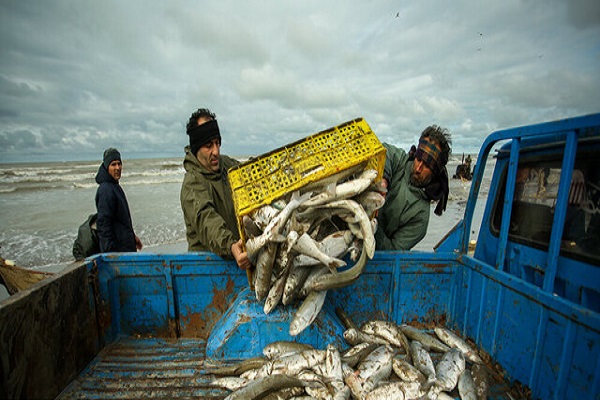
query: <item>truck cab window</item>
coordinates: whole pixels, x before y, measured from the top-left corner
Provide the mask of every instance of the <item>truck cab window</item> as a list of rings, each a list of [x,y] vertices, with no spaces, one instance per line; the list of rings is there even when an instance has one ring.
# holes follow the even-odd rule
[[[525,160],[519,163],[509,231],[509,236],[512,241],[530,245],[544,250],[548,249],[557,199],[561,170],[561,158],[547,160]],[[569,203],[565,218],[561,246],[561,254],[568,257],[585,260],[600,265],[600,175],[597,161],[594,161],[592,154],[582,153],[577,155],[569,193]],[[496,200],[492,229],[498,234],[500,228],[504,192],[503,188]],[[506,186],[506,172],[502,185]]]

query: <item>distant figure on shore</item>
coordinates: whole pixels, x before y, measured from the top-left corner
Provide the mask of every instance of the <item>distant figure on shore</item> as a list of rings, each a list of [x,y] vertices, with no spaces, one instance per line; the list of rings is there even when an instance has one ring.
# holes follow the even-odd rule
[[[466,160],[464,157],[464,152],[463,157],[462,163],[457,166],[455,173],[452,177],[454,179],[468,180],[468,181],[472,180],[472,176],[471,167],[472,160],[470,154],[468,154]]]
[[[421,134],[418,147],[413,146],[408,155],[404,150],[383,142],[386,152],[386,160],[384,168],[383,186],[387,188],[386,200],[384,205],[378,212],[378,228],[375,235],[377,250],[409,250],[422,240],[426,235],[430,214],[430,205],[432,201],[438,201],[434,213],[439,216],[445,211],[449,193],[448,177],[446,166],[451,150],[451,136],[447,129],[433,125],[425,129]]]
[[[103,161],[99,168],[95,179],[99,186],[97,190],[95,199],[97,211],[96,225],[100,252],[134,252],[142,249],[143,245],[139,237],[135,235],[128,203],[124,192],[119,183],[122,172],[122,165],[121,156],[118,150],[114,148],[107,148],[103,155]]]
[[[246,270],[251,267],[247,254],[243,249],[242,242],[239,234],[232,196],[227,174],[228,169],[239,164],[236,159],[220,154],[221,136],[215,114],[208,109],[201,108],[191,114],[186,127],[186,132],[189,137],[190,145],[185,148],[185,156],[183,164],[186,171],[181,189],[180,198],[186,229],[186,238],[188,242],[188,251],[210,251],[225,259],[235,259],[241,269]]]

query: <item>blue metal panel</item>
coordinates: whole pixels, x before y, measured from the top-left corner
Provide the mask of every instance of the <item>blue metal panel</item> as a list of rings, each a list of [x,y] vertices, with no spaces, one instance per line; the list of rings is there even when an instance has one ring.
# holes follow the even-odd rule
[[[248,288],[240,293],[232,305],[214,327],[207,342],[206,353],[208,362],[214,363],[263,356],[262,350],[269,343],[282,340],[309,344],[316,348],[325,349],[330,342],[340,349],[346,348],[347,344],[343,338],[344,327],[330,307],[323,307],[316,320],[305,330],[295,337],[289,334],[289,326],[300,304],[277,307],[268,314],[264,313],[263,304],[258,302],[254,293]]]
[[[455,281],[466,289],[459,292],[458,311],[453,315],[455,319],[450,325],[464,326],[463,335],[474,339],[476,343],[488,352],[507,371],[509,379],[519,381],[531,388],[536,399],[567,399],[598,398],[600,382],[600,315],[550,294],[507,273],[481,263],[469,257],[463,257],[462,278]],[[480,294],[480,303],[469,300],[474,294]]]

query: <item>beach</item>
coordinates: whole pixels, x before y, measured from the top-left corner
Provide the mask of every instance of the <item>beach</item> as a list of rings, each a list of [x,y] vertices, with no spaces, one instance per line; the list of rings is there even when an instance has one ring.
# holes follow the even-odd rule
[[[73,261],[72,248],[79,225],[85,221],[88,215],[95,212],[95,196],[97,185],[94,179],[100,163],[96,161],[66,162],[17,164],[0,164],[0,255],[6,259],[12,260],[19,266],[45,271],[57,271]],[[144,244],[143,252],[168,253],[179,253],[187,251],[184,223],[179,201],[180,188],[184,173],[182,158],[129,159],[123,158],[123,174],[120,182],[127,196],[136,233]],[[430,251],[463,216],[471,182],[458,179],[450,179],[450,196],[446,211],[441,217],[433,214],[433,206],[427,235],[413,250]],[[487,197],[493,160],[488,162],[479,197]],[[453,156],[447,165],[450,178],[461,161],[461,156]],[[475,219],[479,219],[483,211],[476,209]],[[478,232],[474,223],[474,236]],[[237,157],[242,160],[248,157]]]

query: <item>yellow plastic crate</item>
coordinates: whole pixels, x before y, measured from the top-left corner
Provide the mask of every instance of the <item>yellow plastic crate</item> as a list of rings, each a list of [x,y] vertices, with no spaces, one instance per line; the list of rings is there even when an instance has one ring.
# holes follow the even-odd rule
[[[241,238],[245,240],[245,234],[241,223],[242,217],[271,202],[306,185],[364,163],[366,168],[378,170],[376,181],[382,179],[385,160],[385,149],[362,117],[353,120],[320,132],[247,161],[229,170],[228,174]]]

